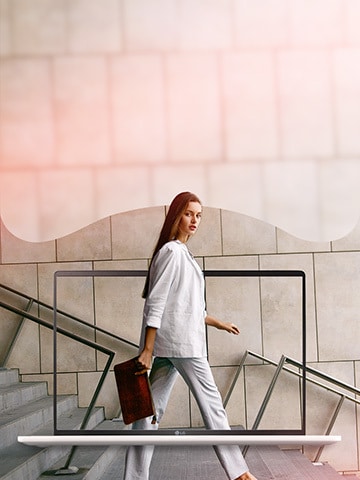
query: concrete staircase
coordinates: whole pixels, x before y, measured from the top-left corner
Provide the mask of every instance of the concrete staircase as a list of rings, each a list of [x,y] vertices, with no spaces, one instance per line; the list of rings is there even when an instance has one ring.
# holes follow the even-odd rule
[[[18,435],[51,435],[53,431],[53,398],[47,394],[47,386],[45,382],[27,383],[19,382],[18,370],[0,369],[0,479],[5,480],[36,480],[45,472],[52,468],[56,470],[65,464],[70,447],[55,447],[41,448],[22,445],[17,442]],[[71,395],[58,397],[59,424],[65,429],[78,429],[85,412],[84,408],[78,408],[76,396]],[[104,428],[111,428],[112,425],[102,425],[104,418],[103,408],[96,408],[89,422],[89,428],[95,428],[100,425]],[[93,467],[98,469],[97,461],[106,451],[107,447],[100,449],[91,450],[91,462]],[[101,463],[106,465],[112,458],[105,454]],[[50,475],[46,475],[47,480]]]
[[[343,479],[350,480],[359,480],[359,478],[352,475],[344,477],[339,474],[328,464],[321,464],[315,465],[298,450],[280,450],[277,446],[261,447],[252,447],[247,451],[246,460],[250,470],[258,480],[339,480]],[[191,447],[156,447],[150,470],[150,480],[227,480],[227,476],[221,467],[214,451],[210,446],[195,446]],[[101,480],[109,480],[122,479],[124,464],[124,452],[119,452],[118,456],[102,474]]]
[[[124,465],[125,447],[116,446],[110,447],[78,447],[70,464],[80,468],[76,474],[69,475],[60,473],[66,462],[70,447],[52,447],[42,448],[26,446],[17,442],[17,435],[44,435],[53,433],[53,398],[47,395],[46,383],[19,383],[18,370],[0,369],[0,480],[49,480],[49,478],[79,480],[122,480]],[[339,480],[343,477],[327,464],[314,466],[299,450],[281,450],[277,447],[251,447],[247,453],[246,459],[251,470],[258,480]],[[151,480],[227,480],[212,447],[156,447],[150,475]],[[63,429],[78,429],[84,414],[84,409],[77,408],[77,396],[63,396],[58,398],[59,423]],[[125,428],[122,422],[104,420],[103,408],[99,408],[94,411],[88,428],[105,430]],[[346,476],[346,480],[360,480],[354,476]]]

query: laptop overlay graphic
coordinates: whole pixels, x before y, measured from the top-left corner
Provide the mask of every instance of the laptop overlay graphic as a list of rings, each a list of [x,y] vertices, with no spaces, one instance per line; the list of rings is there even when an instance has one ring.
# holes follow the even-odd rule
[[[340,441],[342,437],[334,435],[306,435],[306,282],[305,273],[300,270],[204,270],[207,311],[219,311],[216,316],[233,316],[241,331],[240,336],[231,339],[229,362],[225,367],[218,364],[221,352],[217,350],[217,335],[227,334],[207,331],[207,339],[210,364],[215,373],[227,372],[228,384],[221,385],[225,409],[229,412],[230,422],[235,417],[237,425],[229,430],[212,430],[181,424],[156,430],[133,430],[125,425],[115,415],[113,428],[94,427],[89,420],[96,406],[101,404],[101,392],[104,385],[115,384],[113,365],[137,355],[137,345],[132,339],[121,337],[122,321],[125,311],[130,318],[125,318],[123,331],[129,331],[129,323],[133,317],[139,323],[142,308],[141,291],[147,270],[58,270],[54,275],[53,356],[53,432],[48,435],[26,435],[17,437],[20,443],[42,447],[54,445],[82,446],[87,445],[207,445],[234,444],[243,445],[325,445]],[[60,378],[66,372],[67,362],[78,362],[79,378],[89,378],[87,403],[84,408],[84,416],[76,429],[70,428],[62,421],[59,403],[61,397]],[[86,321],[64,312],[64,297],[69,298],[70,291],[80,307],[92,321]],[[88,359],[93,359],[95,367],[91,373],[86,371]],[[291,420],[282,414],[285,409],[291,411]],[[244,409],[245,395],[249,404],[246,414]],[[69,360],[69,341],[73,346]],[[255,396],[256,386],[259,393]]]

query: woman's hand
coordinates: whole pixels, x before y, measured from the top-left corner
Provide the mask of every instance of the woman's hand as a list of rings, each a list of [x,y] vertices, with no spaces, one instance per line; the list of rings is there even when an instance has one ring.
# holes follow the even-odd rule
[[[229,322],[223,322],[216,318],[211,316],[207,315],[205,319],[205,323],[210,326],[212,326],[220,330],[223,330],[233,334],[237,335],[240,333],[240,329],[233,323]]]
[[[152,357],[157,329],[152,327],[146,327],[145,336],[144,347],[137,360],[138,372],[135,374],[139,375],[142,374],[151,369],[152,363]]]
[[[136,362],[139,371],[134,374],[136,375],[140,375],[151,369],[152,361],[152,356],[151,352],[150,352],[145,349],[144,349],[139,356]]]
[[[226,322],[222,322],[222,327],[217,327],[228,332],[236,335],[240,334],[240,329],[234,323]]]

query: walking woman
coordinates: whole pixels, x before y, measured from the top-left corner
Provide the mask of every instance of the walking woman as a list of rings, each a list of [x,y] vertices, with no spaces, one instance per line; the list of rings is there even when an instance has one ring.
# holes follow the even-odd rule
[[[201,203],[197,196],[189,192],[182,192],[175,197],[170,206],[151,260],[150,266],[143,293],[145,300],[138,366],[139,372],[151,369],[150,379],[156,412],[156,418],[149,417],[135,422],[131,428],[138,429],[156,430],[166,408],[169,397],[177,377],[180,374],[190,389],[200,409],[206,428],[222,430],[229,429],[227,417],[207,359],[205,325],[212,326],[235,335],[239,334],[238,326],[224,322],[206,314],[205,307],[203,273],[187,248],[186,243],[196,232],[201,220],[202,208]],[[238,446],[234,445],[213,446],[221,464],[230,480],[257,480],[250,472]],[[150,465],[154,449],[152,445],[127,447],[124,480],[148,480]]]

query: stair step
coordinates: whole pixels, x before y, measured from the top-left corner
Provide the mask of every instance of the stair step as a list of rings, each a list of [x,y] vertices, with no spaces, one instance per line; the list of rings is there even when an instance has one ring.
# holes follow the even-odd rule
[[[126,447],[112,446],[103,445],[105,446],[78,447],[76,450],[70,466],[78,467],[79,471],[75,474],[70,475],[72,480],[95,480],[102,479],[104,474],[110,463],[124,455]],[[69,478],[69,474],[60,474],[60,470],[65,464],[67,457],[66,456],[51,466],[50,470],[44,472],[38,478],[38,480],[46,480],[51,475],[56,475],[56,479]],[[111,430],[121,430],[127,428],[122,422],[109,420],[102,420],[93,430],[99,429],[104,431]]]
[[[19,382],[19,373],[18,369],[10,369],[2,367],[0,369],[0,387],[3,386],[8,386],[12,384],[15,384]]]
[[[0,418],[0,448],[3,448],[16,442],[18,435],[28,435],[39,429],[44,425],[53,421],[53,397],[45,397],[17,408],[4,412]],[[58,415],[62,414],[75,408],[77,404],[77,396],[66,396],[62,397],[58,396]]]
[[[20,383],[18,370],[0,368],[0,479],[5,480],[35,480],[46,470],[58,462],[59,468],[64,466],[71,448],[70,446],[57,446],[45,448],[33,447],[17,443],[17,435],[53,435],[53,398],[47,394],[47,386],[45,382]],[[57,423],[59,429],[70,430],[79,429],[86,412],[86,408],[78,408],[76,395],[66,395],[57,397]],[[85,462],[83,470],[93,479],[101,477],[101,473],[117,453],[105,446],[96,451],[85,448],[83,452],[78,451],[73,459],[81,463]],[[87,429],[93,429],[104,421],[104,408],[94,408],[88,422]]]
[[[256,471],[256,467],[258,459],[261,459],[268,469],[269,471],[268,477],[263,477],[266,478],[296,480],[312,480],[312,477],[307,475],[307,473],[299,471],[291,460],[287,458],[286,454],[276,446],[264,446],[260,447],[250,447],[246,457],[250,469],[254,470],[254,475],[257,476]],[[311,462],[309,462],[311,467],[312,467]]]
[[[310,471],[309,463],[312,467],[311,472],[314,472],[314,477],[313,475],[314,480],[339,480],[344,477],[341,475],[327,463],[313,463],[304,455],[302,455],[300,451],[290,450],[285,452],[287,456],[294,464],[301,471]]]
[[[63,466],[70,451],[71,447],[64,447],[60,446],[44,448],[32,447],[14,442],[13,444],[1,449],[0,464],[0,478],[3,480],[34,480],[40,476],[44,471],[48,469],[57,462],[62,463],[59,467]],[[59,416],[58,421],[64,429],[70,430],[74,430],[78,429],[84,416],[86,409],[77,407]],[[89,420],[89,428],[93,428],[104,419],[104,413],[103,408],[95,408]],[[52,435],[53,431],[53,423],[52,421],[40,427],[37,431],[31,431],[31,435]]]
[[[355,474],[348,474],[350,475],[346,474],[342,475],[341,478],[344,480],[359,480],[360,478],[360,473],[359,471],[357,475]]]
[[[117,455],[117,447],[109,447],[94,446],[90,447],[77,447],[69,468],[73,467],[77,467],[78,471],[70,476],[72,480],[94,480],[102,478],[102,473],[107,466]],[[50,469],[42,473],[38,478],[38,480],[46,480],[51,476],[56,475],[56,479],[61,479],[70,478],[65,468],[63,475],[61,472],[66,463],[67,457],[65,456],[50,467]]]
[[[296,467],[298,471],[308,475],[308,478],[312,480],[339,480],[343,478],[337,471],[332,468],[329,464],[320,462],[315,464],[313,463],[304,455],[298,450],[283,450],[286,456]]]
[[[283,451],[275,446],[251,446],[247,452],[246,459],[250,470],[258,480],[332,480],[344,478],[327,464],[316,466],[299,451]],[[150,477],[154,480],[160,480],[173,478],[177,480],[226,480],[226,475],[219,463],[214,451],[210,446],[182,447],[156,447],[150,470]],[[122,478],[124,467],[124,450],[119,450],[118,455],[101,476],[101,480],[112,480],[116,478]]]
[[[22,406],[41,398],[44,398],[47,394],[47,386],[46,382],[38,382],[34,383],[14,383],[9,386],[0,386],[0,415],[8,411]]]
[[[40,473],[65,455],[70,451],[70,447],[54,447],[39,449],[41,448],[24,445],[16,443],[1,450],[0,461],[0,476],[1,480],[33,480],[37,478]]]
[[[354,475],[347,475],[345,476],[341,475],[333,469],[330,464],[326,463],[325,463],[319,468],[321,469],[324,476],[319,478],[319,480],[322,480],[323,477],[325,480],[341,480],[339,479],[346,480],[359,480],[359,477],[358,477]]]
[[[86,412],[86,408],[77,407],[73,409],[58,416],[57,420],[58,428],[65,430],[78,430],[82,422]],[[86,428],[90,430],[93,429],[100,423],[104,420],[104,411],[102,407],[95,407],[90,417]],[[34,435],[53,435],[53,420],[50,423],[43,426],[36,431]]]

